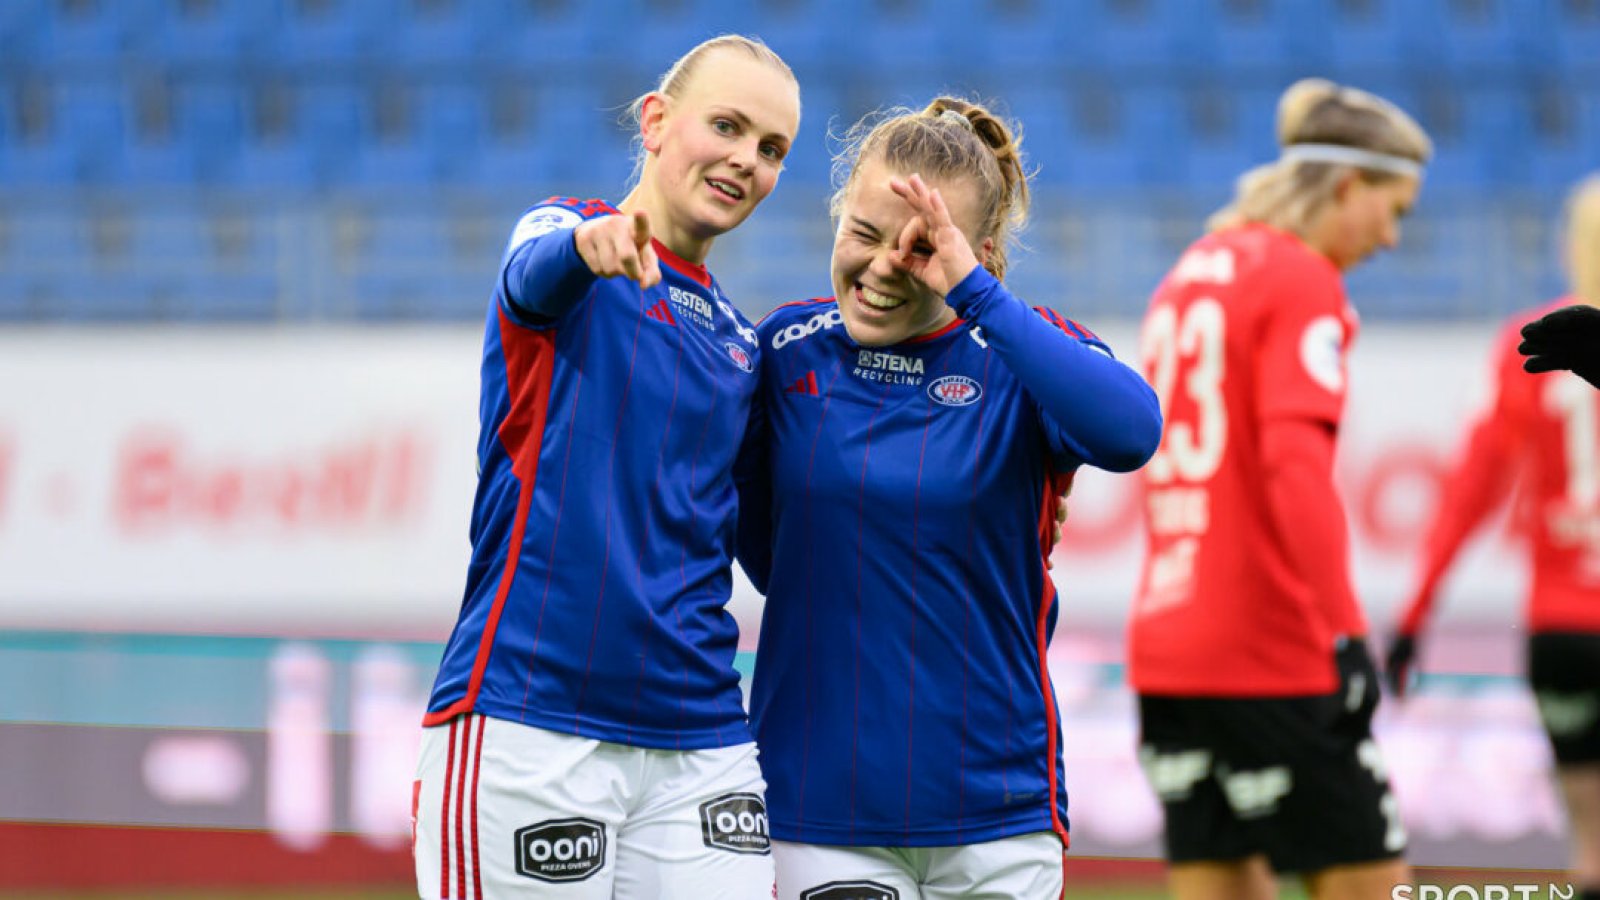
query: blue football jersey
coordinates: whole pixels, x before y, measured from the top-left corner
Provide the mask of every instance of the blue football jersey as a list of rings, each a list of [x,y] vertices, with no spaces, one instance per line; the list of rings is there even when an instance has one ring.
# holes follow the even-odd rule
[[[552,198],[523,215],[508,245],[488,315],[481,374],[479,477],[471,524],[472,555],[459,619],[446,647],[424,722],[433,725],[467,711],[575,735],[638,746],[677,749],[719,747],[751,740],[735,670],[737,624],[728,613],[736,504],[732,468],[748,424],[759,356],[756,334],[704,268],[681,260],[657,242],[663,280],[649,290],[626,278],[596,279],[577,254],[572,230],[583,221],[617,212],[604,202]]]
[[[758,326],[763,351],[756,421],[738,473],[741,487],[740,560],[767,597],[750,700],[774,838],[820,844],[915,846],[955,845],[1068,828],[1057,708],[1045,660],[1058,604],[1046,563],[1059,491],[1080,464],[1125,471],[1143,464],[1160,440],[1161,420],[1155,396],[1139,374],[1115,359],[1099,339],[1047,309],[1031,310],[980,268],[948,295],[961,318],[939,332],[888,347],[864,348],[849,338],[834,299],[781,306]]]

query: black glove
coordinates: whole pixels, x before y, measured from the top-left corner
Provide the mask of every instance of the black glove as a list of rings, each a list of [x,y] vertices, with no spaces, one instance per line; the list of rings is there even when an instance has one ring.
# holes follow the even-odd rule
[[[1415,636],[1400,634],[1391,641],[1385,660],[1385,680],[1392,694],[1397,698],[1403,698],[1412,687],[1416,674],[1413,670],[1417,649]]]
[[[1583,304],[1560,308],[1522,327],[1522,339],[1517,351],[1527,357],[1523,365],[1526,372],[1535,373],[1562,370],[1572,371],[1594,386],[1600,389],[1600,308]]]
[[[1344,718],[1365,729],[1380,699],[1379,674],[1363,638],[1340,636],[1336,643],[1335,661],[1339,676],[1339,694],[1337,698]]]

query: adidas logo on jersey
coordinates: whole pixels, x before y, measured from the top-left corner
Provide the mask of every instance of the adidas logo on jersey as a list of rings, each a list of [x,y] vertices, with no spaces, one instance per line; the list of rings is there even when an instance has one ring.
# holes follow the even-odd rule
[[[652,306],[647,308],[644,315],[651,319],[675,327],[677,323],[669,303],[665,300],[660,300]]]
[[[793,393],[814,396],[821,396],[814,370],[808,372],[802,377],[784,388],[784,393]]]

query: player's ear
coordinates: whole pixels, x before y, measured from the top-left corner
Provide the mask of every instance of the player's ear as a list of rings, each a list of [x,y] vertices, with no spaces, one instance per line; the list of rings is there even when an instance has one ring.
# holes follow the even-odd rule
[[[645,97],[640,110],[640,131],[644,149],[648,152],[654,154],[659,152],[665,128],[665,123],[669,110],[668,98],[659,92],[652,92]]]
[[[991,236],[984,239],[976,250],[976,254],[979,265],[987,268],[987,264],[995,246],[995,241]]]
[[[1343,203],[1357,187],[1361,181],[1361,174],[1351,167],[1341,175],[1335,186],[1333,195],[1335,202]]]

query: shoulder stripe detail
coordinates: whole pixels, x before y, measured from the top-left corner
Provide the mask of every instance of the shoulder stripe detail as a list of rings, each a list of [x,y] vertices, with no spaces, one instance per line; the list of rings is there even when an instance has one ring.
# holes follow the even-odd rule
[[[560,206],[572,209],[586,218],[590,218],[602,215],[620,215],[620,211],[606,200],[595,198],[583,199],[567,196],[556,195],[544,199],[536,206]]]
[[[1067,319],[1051,308],[1040,306],[1034,306],[1035,311],[1062,331],[1080,340],[1100,341],[1097,335],[1074,320]]]
[[[820,297],[803,300],[786,302],[779,305],[770,310],[757,321],[758,326],[774,315],[783,310],[790,308],[823,303],[833,302],[835,298],[831,297]]]

